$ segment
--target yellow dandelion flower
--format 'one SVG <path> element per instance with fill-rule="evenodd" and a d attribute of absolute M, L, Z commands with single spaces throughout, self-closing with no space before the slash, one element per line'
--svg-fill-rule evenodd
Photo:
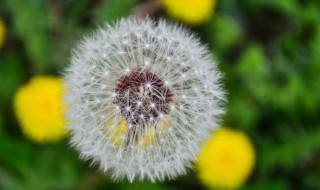
<path fill-rule="evenodd" d="M 255 153 L 254 148 L 250 140 L 244 133 L 239 131 L 226 128 L 219 129 L 202 149 L 202 153 L 198 158 L 198 162 L 196 163 L 200 180 L 206 185 L 213 188 L 230 189 L 236 189 L 241 186 L 250 174 L 253 168 L 255 160 Z"/>
<path fill-rule="evenodd" d="M 6 30 L 4 22 L 0 17 L 0 48 L 1 48 L 5 40 Z"/>
<path fill-rule="evenodd" d="M 127 121 L 125 119 L 121 119 L 118 124 L 115 123 L 115 119 L 114 117 L 110 119 L 111 120 L 107 123 L 112 129 L 105 135 L 107 135 L 111 138 L 110 139 L 115 145 L 120 146 L 125 143 L 125 138 L 127 134 Z"/>
<path fill-rule="evenodd" d="M 61 139 L 66 135 L 67 131 L 64 127 L 66 124 L 63 114 L 64 103 L 63 105 L 62 98 L 64 90 L 62 86 L 62 81 L 60 78 L 49 76 L 36 76 L 27 84 L 19 89 L 14 98 L 14 105 L 15 111 L 17 118 L 20 123 L 23 133 L 30 139 L 36 142 L 40 143 L 51 142 L 55 142 Z"/>
<path fill-rule="evenodd" d="M 212 14 L 214 8 L 216 3 L 216 0 L 160 0 L 160 2 L 163 6 L 166 11 L 169 15 L 186 23 L 191 25 L 195 25 L 200 24 L 205 21 L 209 19 Z"/>
<path fill-rule="evenodd" d="M 125 139 L 128 134 L 128 124 L 126 120 L 127 119 L 122 118 L 119 122 L 120 123 L 115 123 L 116 119 L 113 117 L 108 121 L 106 126 L 111 126 L 106 135 L 107 135 L 115 146 L 121 146 L 125 144 L 126 143 Z M 152 126 L 149 124 L 146 128 L 145 134 L 138 134 L 137 137 L 135 144 L 146 147 L 148 145 L 152 143 L 156 140 L 155 137 L 155 132 Z M 162 120 L 164 121 L 159 121 L 157 127 L 164 129 L 159 133 L 165 133 L 166 129 L 170 125 L 170 121 L 168 120 Z M 161 135 L 166 135 L 164 134 L 163 134 Z"/>

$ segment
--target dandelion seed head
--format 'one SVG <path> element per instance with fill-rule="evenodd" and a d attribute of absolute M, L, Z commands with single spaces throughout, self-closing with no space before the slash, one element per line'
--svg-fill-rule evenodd
<path fill-rule="evenodd" d="M 93 36 L 84 38 L 74 50 L 70 66 L 66 71 L 64 82 L 67 91 L 65 100 L 68 105 L 67 111 L 68 127 L 71 131 L 71 143 L 80 151 L 82 159 L 91 159 L 103 172 L 111 171 L 113 179 L 126 178 L 130 181 L 148 179 L 152 181 L 160 181 L 173 178 L 186 172 L 186 170 L 196 158 L 199 151 L 199 145 L 202 140 L 210 136 L 210 131 L 218 126 L 219 117 L 223 112 L 221 105 L 224 100 L 224 92 L 220 84 L 221 75 L 209 53 L 200 43 L 198 39 L 182 28 L 162 21 L 155 22 L 149 19 L 123 19 L 114 25 L 100 28 Z"/>

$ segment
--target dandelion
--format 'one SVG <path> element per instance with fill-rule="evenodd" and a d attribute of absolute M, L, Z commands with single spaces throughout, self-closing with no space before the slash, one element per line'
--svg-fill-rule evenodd
<path fill-rule="evenodd" d="M 199 142 L 210 135 L 210 131 L 218 126 L 217 119 L 223 112 L 220 106 L 224 98 L 224 92 L 219 84 L 221 76 L 216 67 L 216 63 L 212 60 L 206 48 L 200 44 L 199 40 L 180 27 L 168 24 L 164 21 L 154 22 L 148 19 L 123 19 L 113 26 L 108 25 L 100 29 L 91 37 L 86 37 L 73 52 L 71 63 L 65 74 L 65 85 L 68 90 L 65 99 L 68 104 L 67 116 L 72 137 L 72 143 L 81 153 L 82 158 L 91 160 L 98 165 L 101 170 L 105 172 L 111 171 L 113 179 L 127 178 L 131 182 L 135 179 L 142 180 L 147 178 L 152 181 L 170 179 L 186 172 L 186 168 L 191 167 L 191 161 L 195 160 L 199 150 Z"/>
<path fill-rule="evenodd" d="M 21 127 L 23 132 L 29 139 L 39 143 L 56 142 L 66 136 L 67 131 L 64 127 L 66 124 L 63 114 L 64 105 L 62 101 L 63 92 L 62 81 L 60 78 L 49 76 L 34 76 L 30 82 L 19 89 L 16 94 L 14 98 L 14 106 L 16 115 Z"/>
<path fill-rule="evenodd" d="M 169 15 L 186 23 L 192 25 L 197 25 L 202 23 L 209 19 L 211 16 L 216 3 L 216 0 L 160 0 L 160 2 L 163 6 L 166 11 Z"/>
<path fill-rule="evenodd" d="M 5 40 L 6 30 L 4 22 L 0 17 L 0 48 L 1 48 Z"/>
<path fill-rule="evenodd" d="M 253 146 L 250 141 L 248 137 L 242 132 L 226 128 L 222 128 L 213 134 L 212 138 L 208 142 L 202 149 L 202 153 L 199 157 L 199 159 L 196 163 L 198 171 L 199 177 L 204 184 L 208 186 L 213 188 L 224 189 L 236 189 L 240 187 L 244 182 L 250 174 L 253 168 L 255 160 L 255 155 Z"/>

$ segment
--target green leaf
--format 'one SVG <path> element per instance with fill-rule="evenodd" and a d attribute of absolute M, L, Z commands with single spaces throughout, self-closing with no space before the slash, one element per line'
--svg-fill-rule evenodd
<path fill-rule="evenodd" d="M 110 0 L 108 1 L 104 1 L 100 8 L 95 11 L 94 16 L 98 24 L 104 24 L 105 22 L 116 21 L 116 20 L 129 15 L 133 7 L 138 4 L 138 1 L 136 0 Z"/>
<path fill-rule="evenodd" d="M 213 36 L 212 41 L 213 46 L 219 51 L 225 52 L 225 51 L 229 50 L 243 40 L 244 36 L 244 32 L 242 28 L 239 24 L 236 19 L 230 16 L 222 14 L 217 14 L 214 19 L 212 23 Z"/>
<path fill-rule="evenodd" d="M 38 72 L 43 71 L 50 63 L 52 50 L 51 45 L 49 38 L 49 28 L 48 17 L 45 6 L 44 1 L 36 1 L 14 0 L 6 0 L 7 7 L 12 15 L 13 23 L 13 27 L 15 36 L 23 41 L 23 45 L 26 52 L 30 61 L 33 65 L 33 69 Z"/>

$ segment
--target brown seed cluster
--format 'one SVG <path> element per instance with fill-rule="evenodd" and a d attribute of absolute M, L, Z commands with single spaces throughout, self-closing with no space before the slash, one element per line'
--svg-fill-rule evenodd
<path fill-rule="evenodd" d="M 116 95 L 113 102 L 119 106 L 122 114 L 130 124 L 137 124 L 152 123 L 164 115 L 169 113 L 170 103 L 173 97 L 173 94 L 169 87 L 165 84 L 164 80 L 160 78 L 155 74 L 148 70 L 142 69 L 138 69 L 132 71 L 120 79 L 117 84 L 115 90 Z"/>

